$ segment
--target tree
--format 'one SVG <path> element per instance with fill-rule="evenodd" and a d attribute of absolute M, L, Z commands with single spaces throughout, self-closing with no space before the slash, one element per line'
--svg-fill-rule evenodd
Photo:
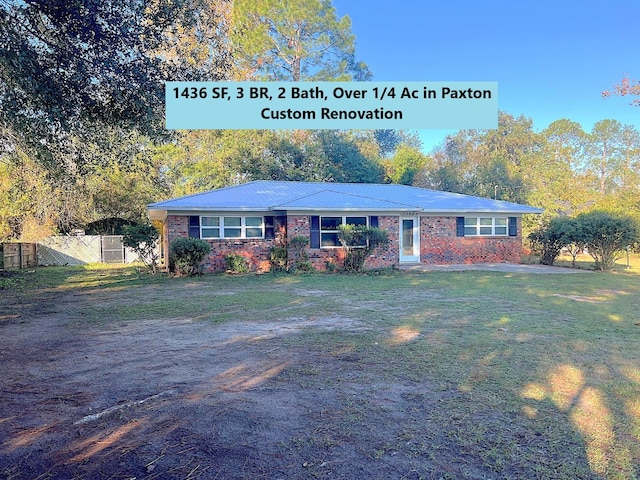
<path fill-rule="evenodd" d="M 392 183 L 408 185 L 412 185 L 417 174 L 421 170 L 427 167 L 429 160 L 419 149 L 414 148 L 404 145 L 400 145 L 397 149 L 394 155 L 390 158 L 383 160 L 383 164 L 385 171 L 385 179 Z"/>
<path fill-rule="evenodd" d="M 546 225 L 529 234 L 529 238 L 536 247 L 540 250 L 541 254 L 540 263 L 546 265 L 553 265 L 556 258 L 564 247 L 571 244 L 579 244 L 581 236 L 578 232 L 579 228 L 578 224 L 575 219 L 567 217 L 554 217 Z"/>
<path fill-rule="evenodd" d="M 125 247 L 132 248 L 144 263 L 147 266 L 151 269 L 154 275 L 156 272 L 159 258 L 159 254 L 157 242 L 159 238 L 159 232 L 154 226 L 146 224 L 139 224 L 129 226 L 124 228 L 123 239 L 123 243 Z"/>
<path fill-rule="evenodd" d="M 630 95 L 633 96 L 640 96 L 640 83 L 636 80 L 630 80 L 629 76 L 624 76 L 620 83 L 615 85 L 613 90 L 606 90 L 602 92 L 603 98 L 607 98 L 613 95 L 624 96 Z M 640 106 L 640 99 L 633 99 L 630 105 Z"/>
<path fill-rule="evenodd" d="M 622 165 L 624 153 L 624 146 L 622 140 L 623 127 L 621 123 L 616 120 L 608 120 L 597 121 L 588 137 L 588 166 L 590 171 L 597 181 L 597 189 L 600 195 L 603 196 L 614 189 L 616 185 L 616 177 L 620 171 Z"/>
<path fill-rule="evenodd" d="M 398 144 L 390 132 L 375 135 L 375 131 L 356 132 L 260 131 L 200 131 L 182 132 L 175 146 L 163 146 L 158 150 L 167 162 L 163 172 L 176 194 L 187 194 L 256 179 L 359 182 L 381 180 L 381 170 L 378 160 L 382 152 Z M 225 44 L 233 61 L 233 77 L 238 79 L 295 80 L 335 80 L 366 79 L 366 66 L 354 61 L 354 37 L 350 30 L 350 19 L 345 16 L 339 20 L 329 0 L 260 1 L 252 0 L 235 0 L 232 8 L 217 7 L 221 21 L 215 23 L 220 29 L 229 27 L 230 41 Z M 216 4 L 214 0 L 189 0 L 199 5 Z M 192 41 L 185 48 L 192 48 Z"/>
<path fill-rule="evenodd" d="M 434 157 L 434 165 L 419 175 L 420 183 L 430 184 L 433 188 L 448 187 L 457 193 L 461 193 L 522 203 L 527 203 L 531 192 L 529 181 L 531 171 L 540 161 L 544 139 L 540 134 L 534 132 L 532 120 L 523 116 L 516 117 L 500 111 L 497 130 L 461 130 L 455 135 L 449 136 Z"/>
<path fill-rule="evenodd" d="M 75 175 L 82 169 L 82 150 L 75 149 L 74 142 L 87 143 L 107 127 L 117 127 L 125 131 L 137 130 L 154 138 L 164 138 L 164 79 L 189 80 L 224 78 L 229 64 L 223 45 L 226 30 L 220 10 L 230 1 L 196 0 L 103 0 L 4 0 L 0 4 L 0 146 L 6 153 L 26 152 L 28 146 L 31 154 L 52 172 Z"/>
<path fill-rule="evenodd" d="M 351 32 L 351 22 L 348 16 L 338 19 L 334 8 L 329 0 L 236 0 L 234 4 L 232 38 L 234 60 L 241 65 L 240 69 L 248 72 L 250 76 L 280 81 L 323 80 L 365 80 L 371 77 L 365 64 L 355 62 L 354 47 L 354 36 Z"/>
<path fill-rule="evenodd" d="M 542 133 L 545 140 L 543 151 L 538 166 L 533 176 L 539 181 L 536 190 L 536 204 L 546 209 L 550 215 L 574 215 L 588 204 L 592 196 L 589 191 L 585 170 L 586 152 L 588 136 L 577 122 L 566 119 L 561 119 L 551 123 Z"/>
<path fill-rule="evenodd" d="M 604 211 L 591 211 L 577 216 L 576 221 L 579 227 L 580 239 L 585 246 L 595 262 L 595 269 L 605 271 L 611 270 L 626 248 L 638 241 L 640 232 L 637 223 L 630 216 L 612 214 Z"/>
<path fill-rule="evenodd" d="M 451 143 L 452 138 L 449 136 L 442 145 L 434 148 L 431 158 L 433 163 L 426 168 L 421 169 L 414 178 L 413 185 L 424 188 L 457 193 L 464 193 L 465 189 L 463 184 L 465 180 L 461 174 L 459 164 L 448 152 L 447 148 Z"/>
<path fill-rule="evenodd" d="M 373 135 L 378 146 L 379 154 L 382 158 L 392 155 L 400 144 L 410 141 L 420 141 L 417 138 L 398 130 L 386 129 L 374 130 Z M 415 146 L 421 148 L 422 144 Z"/>
<path fill-rule="evenodd" d="M 74 183 L 79 194 L 83 193 L 86 206 L 84 218 L 76 218 L 76 225 L 106 218 L 117 218 L 124 219 L 137 223 L 146 221 L 146 205 L 163 197 L 167 191 L 167 185 L 157 159 L 151 151 L 153 145 L 150 139 L 140 135 L 136 130 L 124 130 L 114 127 L 102 129 L 101 138 L 95 135 L 93 141 L 84 144 L 83 169 L 68 180 Z M 68 229 L 67 225 L 61 227 L 62 231 Z"/>
<path fill-rule="evenodd" d="M 587 141 L 587 135 L 584 131 L 579 123 L 566 119 L 561 119 L 553 122 L 542 132 L 547 142 L 547 150 L 548 154 L 552 155 L 556 163 L 563 165 L 568 165 L 572 169 L 576 171 L 584 167 L 585 150 Z"/>
<path fill-rule="evenodd" d="M 101 1 L 61 0 L 7 0 L 0 4 L 0 97 L 3 107 L 0 113 L 0 124 L 5 132 L 10 131 L 15 135 L 27 138 L 30 145 L 43 148 L 43 142 L 56 143 L 71 131 L 80 131 L 85 124 L 99 122 L 136 126 L 152 129 L 159 126 L 160 110 L 163 103 L 163 87 L 158 60 L 147 57 L 146 52 L 158 44 L 162 26 L 170 21 L 170 12 L 165 4 L 150 14 L 144 2 L 112 0 Z"/>
<path fill-rule="evenodd" d="M 172 8 L 174 15 L 173 21 L 165 26 L 157 49 L 151 53 L 152 57 L 161 59 L 160 66 L 165 73 L 166 78 L 194 81 L 231 80 L 242 79 L 242 73 L 237 71 L 233 62 L 230 42 L 229 40 L 233 7 L 233 0 L 178 0 Z M 151 5 L 158 4 L 159 6 L 165 4 L 167 0 L 151 0 Z"/>
<path fill-rule="evenodd" d="M 56 186 L 50 179 L 47 171 L 27 155 L 22 154 L 9 157 L 0 158 L 0 242 L 14 240 L 34 242 L 53 234 L 65 213 L 65 209 L 62 201 L 65 197 L 63 189 Z"/>
<path fill-rule="evenodd" d="M 389 243 L 389 237 L 387 231 L 374 227 L 359 226 L 353 225 L 340 225 L 338 228 L 338 239 L 347 252 L 344 261 L 344 270 L 347 272 L 360 272 L 363 270 L 365 261 L 377 248 L 386 247 Z"/>
<path fill-rule="evenodd" d="M 314 131 L 313 138 L 317 142 L 320 153 L 327 161 L 327 180 L 337 182 L 360 183 L 376 183 L 380 181 L 382 177 L 382 169 L 378 163 L 364 156 L 360 151 L 355 143 L 351 141 L 345 134 L 339 131 L 329 130 Z"/>

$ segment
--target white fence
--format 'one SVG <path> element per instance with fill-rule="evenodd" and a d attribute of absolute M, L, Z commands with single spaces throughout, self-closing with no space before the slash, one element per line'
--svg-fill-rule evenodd
<path fill-rule="evenodd" d="M 138 256 L 130 249 L 122 246 L 122 236 L 98 236 L 85 235 L 81 236 L 57 236 L 49 237 L 38 242 L 37 249 L 38 265 L 47 266 L 81 265 L 88 263 L 130 263 L 138 260 Z"/>

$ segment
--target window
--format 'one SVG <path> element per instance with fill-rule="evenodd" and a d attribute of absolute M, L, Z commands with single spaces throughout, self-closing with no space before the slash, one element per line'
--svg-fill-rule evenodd
<path fill-rule="evenodd" d="M 263 217 L 217 216 L 204 216 L 200 218 L 201 238 L 206 239 L 231 238 L 264 238 L 264 226 Z"/>
<path fill-rule="evenodd" d="M 263 238 L 263 221 L 262 217 L 245 217 L 245 238 Z"/>
<path fill-rule="evenodd" d="M 320 217 L 320 246 L 329 248 L 334 247 L 339 247 L 340 243 L 338 239 L 338 227 L 341 225 L 346 225 L 367 226 L 367 217 L 365 216 L 360 217 L 352 216 L 334 216 L 330 217 Z"/>
<path fill-rule="evenodd" d="M 464 217 L 464 236 L 506 236 L 508 233 L 508 217 Z"/>

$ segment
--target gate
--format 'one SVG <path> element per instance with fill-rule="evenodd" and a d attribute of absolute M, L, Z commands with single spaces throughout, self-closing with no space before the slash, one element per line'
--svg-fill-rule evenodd
<path fill-rule="evenodd" d="M 125 263 L 125 251 L 122 239 L 122 236 L 102 236 L 102 261 L 105 263 Z"/>

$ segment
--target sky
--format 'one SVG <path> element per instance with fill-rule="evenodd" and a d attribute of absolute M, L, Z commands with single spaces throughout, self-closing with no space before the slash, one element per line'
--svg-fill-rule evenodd
<path fill-rule="evenodd" d="M 541 131 L 555 120 L 566 118 L 580 123 L 585 131 L 590 131 L 596 122 L 605 119 L 615 119 L 640 130 L 640 107 L 630 106 L 631 96 L 602 98 L 601 91 L 610 89 L 626 75 L 640 80 L 639 0 L 580 1 L 570 0 L 467 0 L 396 0 L 392 2 L 377 0 L 332 0 L 338 16 L 349 15 L 356 40 L 356 57 L 368 65 L 375 81 L 498 81 L 499 110 L 517 116 L 523 115 L 533 120 L 535 131 Z M 453 130 L 425 130 L 419 132 L 427 154 Z"/>

